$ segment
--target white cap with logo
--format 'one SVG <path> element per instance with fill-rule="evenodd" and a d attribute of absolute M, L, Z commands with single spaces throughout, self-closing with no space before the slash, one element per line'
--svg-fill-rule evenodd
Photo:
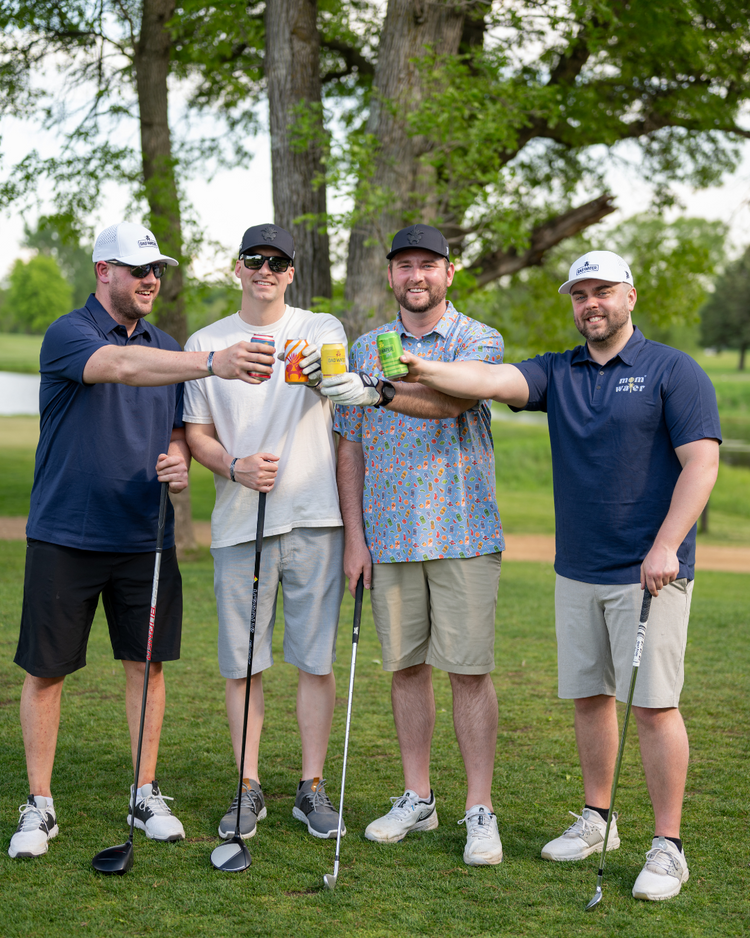
<path fill-rule="evenodd" d="M 162 261 L 171 266 L 178 266 L 178 261 L 160 253 L 157 242 L 152 232 L 143 225 L 127 222 L 121 222 L 103 230 L 97 237 L 92 254 L 92 262 L 116 260 L 127 265 L 138 266 Z"/>
<path fill-rule="evenodd" d="M 569 272 L 569 279 L 557 290 L 561 294 L 570 294 L 572 286 L 581 281 L 591 279 L 600 280 L 615 283 L 624 282 L 633 287 L 633 278 L 628 264 L 623 258 L 613 252 L 605 251 L 591 251 L 578 258 L 571 266 Z"/>

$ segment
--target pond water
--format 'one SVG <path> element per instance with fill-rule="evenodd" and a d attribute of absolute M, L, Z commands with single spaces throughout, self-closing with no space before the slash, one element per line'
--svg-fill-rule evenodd
<path fill-rule="evenodd" d="M 5 372 L 0 372 L 0 415 L 39 415 L 39 396 L 40 376 Z"/>

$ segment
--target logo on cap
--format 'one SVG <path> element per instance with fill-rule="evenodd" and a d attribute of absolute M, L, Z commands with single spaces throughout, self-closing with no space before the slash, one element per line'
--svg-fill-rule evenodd
<path fill-rule="evenodd" d="M 267 226 L 261 231 L 261 235 L 265 241 L 270 242 L 274 241 L 276 238 L 278 233 L 277 229 L 271 226 Z"/>
<path fill-rule="evenodd" d="M 578 276 L 582 273 L 587 273 L 599 270 L 599 264 L 592 264 L 587 260 L 583 265 L 576 270 L 576 276 Z"/>
<path fill-rule="evenodd" d="M 420 230 L 415 225 L 411 232 L 407 235 L 407 239 L 411 245 L 415 245 L 419 243 L 423 236 L 424 232 Z"/>
<path fill-rule="evenodd" d="M 144 238 L 138 240 L 138 246 L 142 248 L 146 248 L 151 247 L 158 248 L 157 242 L 149 236 L 145 236 Z"/>

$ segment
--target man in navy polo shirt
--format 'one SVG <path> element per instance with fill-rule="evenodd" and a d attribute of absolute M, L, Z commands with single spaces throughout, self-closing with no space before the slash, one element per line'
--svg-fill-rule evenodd
<path fill-rule="evenodd" d="M 10 857 L 33 857 L 45 853 L 58 828 L 51 787 L 64 677 L 85 665 L 87 640 L 98 601 L 102 597 L 115 658 L 123 660 L 126 680 L 126 707 L 134 759 L 138 733 L 161 482 L 168 482 L 172 493 L 186 488 L 189 459 L 182 419 L 182 381 L 213 374 L 258 383 L 248 372 L 270 372 L 273 360 L 245 341 L 223 351 L 184 353 L 170 336 L 144 320 L 151 311 L 166 267 L 178 262 L 161 254 L 153 234 L 141 225 L 122 223 L 106 228 L 97 238 L 93 254 L 97 288 L 84 307 L 58 319 L 47 331 L 41 348 L 40 431 L 27 532 L 28 539 L 21 629 L 15 661 L 26 671 L 20 711 L 25 746 L 30 794 L 9 847 Z M 162 661 L 179 658 L 182 604 L 180 576 L 174 550 L 173 511 L 168 510 L 138 788 L 130 802 L 136 825 L 154 840 L 184 839 L 182 824 L 170 812 L 154 778 L 165 700 Z"/>
<path fill-rule="evenodd" d="M 575 729 L 584 786 L 585 806 L 573 825 L 542 849 L 544 859 L 572 862 L 602 850 L 618 743 L 616 699 L 626 700 L 642 589 L 648 589 L 654 597 L 634 701 L 643 766 L 655 816 L 655 836 L 632 892 L 636 898 L 656 900 L 676 896 L 689 875 L 679 831 L 688 761 L 688 739 L 678 707 L 694 572 L 696 523 L 716 480 L 721 435 L 714 388 L 701 368 L 685 353 L 645 339 L 630 318 L 637 296 L 628 263 L 612 252 L 595 251 L 578 258 L 559 292 L 571 294 L 575 324 L 587 343 L 565 353 L 548 353 L 515 365 L 491 365 L 475 362 L 445 365 L 405 355 L 413 379 L 454 396 L 493 398 L 514 408 L 548 412 L 553 464 L 556 523 L 556 614 L 558 645 L 559 696 L 575 701 Z M 612 822 L 607 849 L 620 847 L 617 826 Z"/>

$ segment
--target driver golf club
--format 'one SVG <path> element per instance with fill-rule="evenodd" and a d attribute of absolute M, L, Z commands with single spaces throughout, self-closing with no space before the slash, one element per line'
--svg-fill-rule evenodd
<path fill-rule="evenodd" d="M 241 752 L 239 763 L 239 781 L 237 803 L 237 814 L 235 832 L 233 838 L 213 849 L 210 859 L 213 866 L 218 870 L 226 872 L 241 872 L 249 868 L 252 862 L 251 855 L 240 834 L 240 822 L 242 802 L 243 776 L 248 720 L 254 640 L 257 610 L 259 579 L 263 539 L 266 492 L 259 492 L 256 538 L 256 549 L 251 607 L 245 699 Z"/>
<path fill-rule="evenodd" d="M 593 908 L 602 900 L 602 881 L 606 858 L 609 833 L 614 811 L 615 800 L 622 760 L 627 729 L 638 671 L 642 654 L 652 598 L 651 594 L 646 587 L 643 597 L 639 624 L 637 632 L 629 690 L 618 754 L 611 792 L 609 812 L 604 838 L 595 894 L 584 908 L 588 910 Z"/>
<path fill-rule="evenodd" d="M 136 755 L 135 778 L 133 798 L 137 795 L 149 679 L 160 570 L 164 539 L 167 499 L 169 482 L 162 482 L 161 486 L 156 549 L 147 642 L 147 649 L 143 685 L 139 730 Z M 94 869 L 101 873 L 109 875 L 123 875 L 133 866 L 133 836 L 135 820 L 135 803 L 130 808 L 131 820 L 129 837 L 126 843 L 107 848 L 95 855 L 91 862 Z"/>
<path fill-rule="evenodd" d="M 335 888 L 339 869 L 341 837 L 342 833 L 345 784 L 348 750 L 356 660 L 358 646 L 364 585 L 363 575 L 360 575 L 356 589 L 352 639 L 352 650 L 350 672 L 345 738 L 340 796 L 339 812 L 334 869 L 334 873 L 324 875 L 324 886 L 331 890 Z"/>

